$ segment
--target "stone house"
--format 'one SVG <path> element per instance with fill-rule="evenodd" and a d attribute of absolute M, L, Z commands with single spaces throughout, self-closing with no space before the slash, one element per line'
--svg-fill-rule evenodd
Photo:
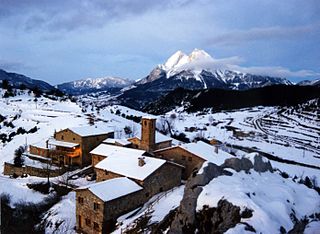
<path fill-rule="evenodd" d="M 97 182 L 120 177 L 126 177 L 131 179 L 144 188 L 145 197 L 149 198 L 157 193 L 168 190 L 176 186 L 180 185 L 183 166 L 177 164 L 172 162 L 168 162 L 162 159 L 145 156 L 149 154 L 142 150 L 133 149 L 109 145 L 101 144 L 93 150 L 91 152 L 94 164 L 94 170 L 96 174 Z"/>
<path fill-rule="evenodd" d="M 127 139 L 133 144 L 131 145 L 135 148 L 144 150 L 148 152 L 152 152 L 155 150 L 170 147 L 172 144 L 172 139 L 156 131 L 156 118 L 145 116 L 147 117 L 142 117 L 141 124 L 141 138 L 137 136 Z"/>
<path fill-rule="evenodd" d="M 76 194 L 76 225 L 78 233 L 85 233 L 89 234 L 98 233 L 109 233 L 114 221 L 118 217 L 143 204 L 145 200 L 143 196 L 141 196 L 143 188 L 133 181 L 125 177 L 116 178 L 96 183 L 77 189 Z"/>
<path fill-rule="evenodd" d="M 86 233 L 104 233 L 109 232 L 116 219 L 121 215 L 130 211 L 138 207 L 146 202 L 154 195 L 160 192 L 168 190 L 181 184 L 182 166 L 176 164 L 162 159 L 147 156 L 147 152 L 143 150 L 128 148 L 103 143 L 91 151 L 92 157 L 92 164 L 96 173 L 97 183 L 78 189 L 76 193 L 77 201 L 76 207 L 77 221 L 77 230 Z"/>
<path fill-rule="evenodd" d="M 223 163 L 225 159 L 232 157 L 233 156 L 224 151 L 218 151 L 218 148 L 208 144 L 201 141 L 197 141 L 199 142 L 193 143 L 183 144 L 154 151 L 154 155 L 159 158 L 174 162 L 185 167 L 182 176 L 183 179 L 187 179 L 194 171 L 199 169 L 205 161 L 209 161 L 219 165 Z"/>
<path fill-rule="evenodd" d="M 114 132 L 110 129 L 106 129 L 98 128 L 94 126 L 85 126 L 83 127 L 68 128 L 54 133 L 54 137 L 47 140 L 47 141 L 29 146 L 29 150 L 28 155 L 35 156 L 48 157 L 52 158 L 54 164 L 66 166 L 77 166 L 82 167 L 91 164 L 91 156 L 89 152 L 94 148 L 100 144 L 104 139 L 110 138 L 114 136 Z"/>

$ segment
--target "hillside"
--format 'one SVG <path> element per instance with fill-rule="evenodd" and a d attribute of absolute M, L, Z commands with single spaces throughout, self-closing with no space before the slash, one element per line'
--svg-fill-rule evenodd
<path fill-rule="evenodd" d="M 319 87 L 311 86 L 296 86 L 278 85 L 276 86 L 271 86 L 255 89 L 241 91 L 217 89 L 199 90 L 198 91 L 194 90 L 177 89 L 169 93 L 165 96 L 154 102 L 144 107 L 143 110 L 149 113 L 158 114 L 163 114 L 175 108 L 175 107 L 184 106 L 186 110 L 191 112 L 200 111 L 204 108 L 213 108 L 214 111 L 237 109 L 258 106 L 285 106 L 296 105 L 304 102 L 308 100 L 320 97 L 320 91 Z"/>
<path fill-rule="evenodd" d="M 0 69 L 0 81 L 2 82 L 5 80 L 7 80 L 11 86 L 13 86 L 15 88 L 19 88 L 23 87 L 24 88 L 33 89 L 38 88 L 38 89 L 43 91 L 43 92 L 55 90 L 55 88 L 51 85 L 41 80 L 32 79 L 32 78 L 25 76 L 21 74 L 9 72 L 3 71 L 5 70 Z"/>

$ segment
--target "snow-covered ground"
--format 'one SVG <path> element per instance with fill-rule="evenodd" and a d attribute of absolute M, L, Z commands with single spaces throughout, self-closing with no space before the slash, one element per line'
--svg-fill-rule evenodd
<path fill-rule="evenodd" d="M 42 223 L 45 227 L 45 233 L 48 234 L 59 234 L 57 233 L 71 234 L 76 233 L 75 229 L 76 223 L 76 217 L 75 196 L 75 192 L 70 192 L 69 194 L 63 197 L 61 201 L 52 207 L 43 215 L 43 219 Z"/>
<path fill-rule="evenodd" d="M 197 137 L 207 138 L 208 140 L 215 139 L 225 144 L 231 144 L 235 148 L 242 147 L 261 151 L 283 159 L 287 159 L 292 161 L 320 167 L 320 120 L 315 116 L 309 115 L 307 119 L 302 117 L 298 118 L 296 114 L 289 115 L 288 111 L 278 115 L 278 107 L 255 107 L 234 111 L 214 113 L 187 113 L 179 109 L 166 113 L 165 118 L 171 120 L 174 131 L 178 133 L 185 133 L 187 137 L 191 140 Z M 315 176 L 320 179 L 320 170 L 308 167 L 275 162 L 275 167 L 286 172 L 292 176 L 307 176 L 311 177 Z"/>
<path fill-rule="evenodd" d="M 304 218 L 304 216 L 308 216 L 320 211 L 320 203 L 319 194 L 314 190 L 308 188 L 304 185 L 293 182 L 289 179 L 285 179 L 275 173 L 266 172 L 264 173 L 258 173 L 252 170 L 250 173 L 232 171 L 233 176 L 220 176 L 214 179 L 207 185 L 203 189 L 197 201 L 197 211 L 201 210 L 205 204 L 211 207 L 217 207 L 218 202 L 221 198 L 227 200 L 233 204 L 239 206 L 242 211 L 248 208 L 253 211 L 251 218 L 242 219 L 241 221 L 253 226 L 257 233 L 278 233 L 282 225 L 287 231 L 293 229 L 293 223 L 289 215 L 293 213 L 299 220 Z M 227 233 L 245 233 L 245 225 L 239 223 L 235 228 L 229 229 Z"/>
<path fill-rule="evenodd" d="M 218 140 L 225 144 L 254 149 L 285 159 L 297 162 L 320 167 L 319 132 L 319 122 L 316 117 L 302 112 L 298 114 L 286 111 L 278 115 L 279 108 L 273 107 L 257 107 L 243 110 L 215 113 L 188 113 L 178 110 L 170 112 L 165 115 L 172 122 L 173 130 L 177 133 L 185 133 L 190 140 L 199 137 Z M 3 163 L 13 159 L 15 150 L 21 145 L 37 143 L 43 141 L 53 135 L 54 131 L 66 128 L 88 125 L 88 119 L 91 115 L 96 125 L 114 129 L 116 138 L 140 136 L 141 125 L 122 116 L 144 116 L 146 113 L 115 105 L 98 109 L 94 107 L 84 107 L 79 99 L 79 104 L 69 101 L 52 100 L 44 97 L 36 98 L 27 92 L 23 92 L 18 96 L 0 100 L 1 115 L 6 119 L 0 123 L 0 133 L 8 136 L 22 127 L 27 131 L 35 127 L 39 129 L 34 133 L 22 134 L 13 136 L 10 142 L 0 143 L 0 173 L 3 173 Z M 255 210 L 253 217 L 245 221 L 261 228 L 267 227 L 268 220 L 272 223 L 267 230 L 278 232 L 280 224 L 289 230 L 292 224 L 288 215 L 293 208 L 296 212 L 297 217 L 319 211 L 319 195 L 305 186 L 294 183 L 290 178 L 286 180 L 276 174 L 268 173 L 258 174 L 254 172 L 250 174 L 239 172 L 230 177 L 224 176 L 219 177 L 206 186 L 199 201 L 199 208 L 202 204 L 209 203 L 213 206 L 223 196 L 236 205 L 249 207 Z M 160 194 L 155 196 L 131 217 L 132 212 L 119 218 L 118 222 L 123 224 L 115 232 L 119 232 L 148 212 L 150 224 L 160 222 L 170 211 L 178 206 L 183 196 L 184 185 L 165 195 Z M 43 221 L 47 223 L 46 233 L 73 233 L 75 224 L 75 206 L 74 193 L 70 193 L 45 213 Z M 5 192 L 11 196 L 11 206 L 20 201 L 40 203 L 47 196 L 27 188 L 26 183 L 46 180 L 42 178 L 33 177 L 13 179 L 0 175 L 0 193 Z M 320 177 L 320 169 L 274 161 L 271 161 L 272 166 L 288 173 L 291 177 L 295 176 L 302 177 L 308 176 L 319 183 Z M 314 222 L 307 225 L 306 233 L 314 233 L 319 227 L 319 222 Z M 83 177 L 70 182 L 77 186 L 82 186 L 90 183 Z M 244 226 L 238 225 L 229 233 L 240 233 L 244 231 Z M 248 153 L 234 148 L 236 155 L 240 156 Z M 123 131 L 126 126 L 131 127 L 132 133 L 128 135 Z M 249 199 L 247 193 L 257 193 Z M 55 225 L 60 223 L 59 227 L 54 229 Z M 59 181 L 62 177 L 51 180 Z M 269 194 L 270 188 L 275 193 Z M 4 93 L 0 88 L 0 96 Z M 156 116 L 160 122 L 161 116 Z M 173 113 L 176 117 L 172 118 Z"/>
<path fill-rule="evenodd" d="M 185 185 L 181 185 L 181 186 L 174 188 L 173 191 L 170 190 L 166 192 L 160 193 L 151 198 L 135 215 L 131 215 L 137 211 L 133 211 L 118 218 L 117 222 L 120 224 L 117 228 L 113 233 L 122 233 L 124 230 L 132 228 L 135 226 L 135 222 L 140 218 L 144 216 L 150 217 L 149 224 L 159 223 L 171 211 L 178 207 L 183 196 L 184 189 Z"/>

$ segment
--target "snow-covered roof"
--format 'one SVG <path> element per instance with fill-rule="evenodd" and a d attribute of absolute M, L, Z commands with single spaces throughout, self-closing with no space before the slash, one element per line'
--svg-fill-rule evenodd
<path fill-rule="evenodd" d="M 158 119 L 154 116 L 142 116 L 142 120 L 143 119 L 155 120 Z"/>
<path fill-rule="evenodd" d="M 215 151 L 215 147 L 202 141 L 199 141 L 195 143 L 182 144 L 178 146 L 188 151 L 191 153 L 196 155 L 202 158 L 207 161 L 214 162 L 212 163 L 220 164 L 224 163 L 225 159 L 232 157 L 234 157 L 232 155 L 224 151 L 220 150 L 219 149 L 217 154 Z"/>
<path fill-rule="evenodd" d="M 87 189 L 90 191 L 102 200 L 106 202 L 110 201 L 123 196 L 142 190 L 143 188 L 133 181 L 125 177 L 118 177 L 120 178 L 116 178 L 88 185 L 88 186 L 81 187 L 78 189 Z"/>
<path fill-rule="evenodd" d="M 143 154 L 146 152 L 141 150 L 133 149 L 111 145 L 101 144 L 89 153 L 95 154 L 102 155 L 107 157 L 101 161 L 94 167 L 105 170 L 134 179 L 141 180 L 141 181 L 145 179 L 164 164 L 166 162 L 165 160 L 156 158 L 143 156 Z M 139 166 L 138 162 L 140 157 L 143 157 L 145 163 L 143 166 Z"/>
<path fill-rule="evenodd" d="M 110 144 L 115 144 L 117 143 L 124 146 L 126 145 L 130 145 L 132 143 L 126 139 L 118 139 L 108 138 L 104 140 L 103 143 Z"/>
<path fill-rule="evenodd" d="M 122 155 L 126 156 L 139 157 L 143 155 L 147 151 L 135 149 L 118 146 L 108 144 L 104 144 L 102 143 L 91 151 L 90 153 L 93 154 L 105 156 L 115 156 Z"/>
<path fill-rule="evenodd" d="M 45 149 L 47 148 L 46 143 L 46 141 L 41 141 L 31 144 L 32 146 Z"/>
<path fill-rule="evenodd" d="M 83 137 L 89 136 L 93 136 L 98 135 L 107 134 L 114 131 L 114 130 L 109 127 L 93 126 L 84 126 L 80 127 L 76 127 L 70 128 L 68 129 L 75 133 Z"/>
<path fill-rule="evenodd" d="M 61 141 L 59 141 L 53 138 L 50 138 L 48 142 L 49 145 L 62 146 L 60 147 L 72 148 L 80 145 L 78 144 L 80 143 L 76 143 Z"/>

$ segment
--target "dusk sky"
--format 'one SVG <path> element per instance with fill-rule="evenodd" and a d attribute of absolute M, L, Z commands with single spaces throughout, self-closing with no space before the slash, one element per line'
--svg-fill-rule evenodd
<path fill-rule="evenodd" d="M 203 49 L 216 59 L 239 66 L 248 72 L 267 74 L 288 78 L 294 82 L 306 79 L 320 79 L 320 4 L 318 0 L 194 0 L 165 0 L 161 1 L 145 0 L 102 0 L 96 1 L 78 0 L 0 0 L 0 69 L 19 73 L 54 84 L 90 77 L 116 76 L 132 79 L 144 78 L 157 64 L 164 63 L 168 57 L 179 49 L 188 54 L 195 48 Z"/>

